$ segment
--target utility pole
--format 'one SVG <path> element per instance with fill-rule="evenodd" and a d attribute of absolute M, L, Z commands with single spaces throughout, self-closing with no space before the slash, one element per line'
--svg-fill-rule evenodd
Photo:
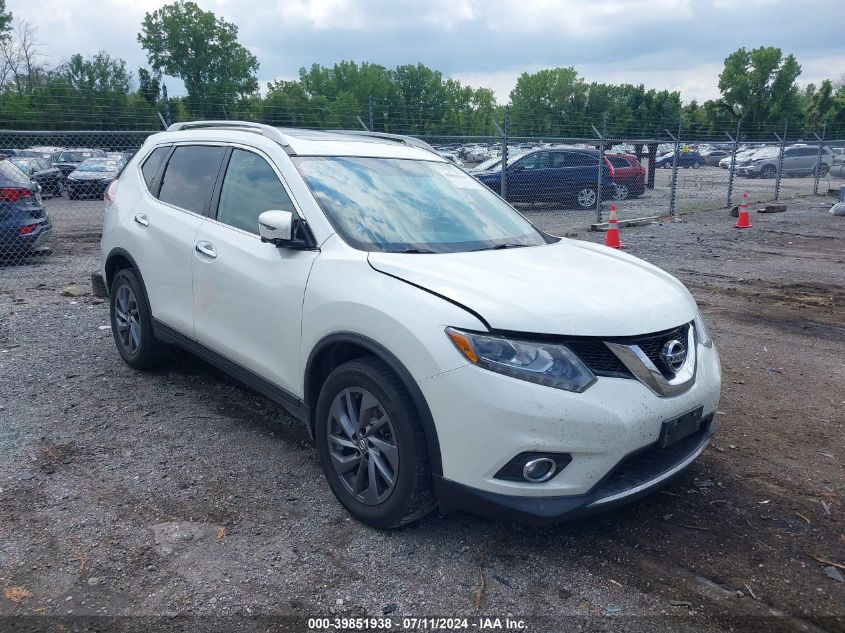
<path fill-rule="evenodd" d="M 509 116 L 509 111 L 507 106 L 504 107 L 504 118 L 501 133 L 501 166 L 500 189 L 500 194 L 503 199 L 506 199 L 507 191 L 507 173 L 508 151 Z"/>
<path fill-rule="evenodd" d="M 737 124 L 736 136 L 731 138 L 731 135 L 725 132 L 726 136 L 733 142 L 733 152 L 731 157 L 729 173 L 728 187 L 726 205 L 727 209 L 731 207 L 733 186 L 734 182 L 734 173 L 736 162 L 736 156 L 738 149 L 740 134 L 740 128 L 742 120 L 741 118 Z"/>
<path fill-rule="evenodd" d="M 813 133 L 819 144 L 818 150 L 816 167 L 814 171 L 814 183 L 813 194 L 818 196 L 818 189 L 821 167 L 821 158 L 824 140 L 826 135 L 826 122 L 823 126 L 822 136 L 820 138 L 815 132 Z"/>
<path fill-rule="evenodd" d="M 788 120 L 785 121 L 783 137 L 778 136 L 776 132 L 775 135 L 780 142 L 780 147 L 779 151 L 775 187 L 775 200 L 777 201 L 779 197 L 782 169 L 785 145 L 788 128 Z"/>

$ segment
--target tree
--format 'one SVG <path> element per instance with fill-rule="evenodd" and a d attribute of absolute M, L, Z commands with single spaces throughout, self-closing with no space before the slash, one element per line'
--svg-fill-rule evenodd
<path fill-rule="evenodd" d="M 0 40 L 4 40 L 9 38 L 11 34 L 13 17 L 11 13 L 6 12 L 6 0 L 0 0 Z"/>
<path fill-rule="evenodd" d="M 198 116 L 224 116 L 228 105 L 231 109 L 236 101 L 257 92 L 258 85 L 255 74 L 259 65 L 254 55 L 237 41 L 237 25 L 216 17 L 213 12 L 202 10 L 196 3 L 179 0 L 150 13 L 146 13 L 137 40 L 147 52 L 148 62 L 154 71 L 182 78 L 189 96 L 189 109 Z"/>
<path fill-rule="evenodd" d="M 511 101 L 511 126 L 514 135 L 529 135 L 558 136 L 574 125 L 581 131 L 584 127 L 583 112 L 588 98 L 589 88 L 573 67 L 543 69 L 533 74 L 522 73 L 510 95 Z"/>
<path fill-rule="evenodd" d="M 161 88 L 160 75 L 151 73 L 146 68 L 140 68 L 138 72 L 139 88 L 138 92 L 152 107 L 156 106 Z"/>
<path fill-rule="evenodd" d="M 761 47 L 749 51 L 742 47 L 725 58 L 724 68 L 719 77 L 718 86 L 722 94 L 721 102 L 727 111 L 737 118 L 743 118 L 743 129 L 758 133 L 767 127 L 782 125 L 785 119 L 800 119 L 799 92 L 795 82 L 802 69 L 793 55 L 783 56 L 781 49 L 774 47 Z"/>

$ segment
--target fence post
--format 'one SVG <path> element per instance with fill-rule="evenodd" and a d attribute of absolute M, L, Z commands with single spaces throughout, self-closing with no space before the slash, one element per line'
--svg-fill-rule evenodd
<path fill-rule="evenodd" d="M 604 156 L 606 140 L 605 134 L 601 133 L 593 126 L 591 126 L 594 132 L 600 138 L 600 153 L 598 163 L 597 188 L 596 193 L 596 222 L 601 224 L 602 218 L 602 194 L 603 176 Z M 606 130 L 606 116 L 605 118 L 604 130 Z"/>
<path fill-rule="evenodd" d="M 775 186 L 775 201 L 779 200 L 780 184 L 785 145 L 788 128 L 788 119 L 785 123 L 783 137 L 778 136 L 776 132 L 775 135 L 780 142 L 780 145 L 778 159 L 778 163 Z"/>
<path fill-rule="evenodd" d="M 730 163 L 727 196 L 726 207 L 731 208 L 733 186 L 734 182 L 734 173 L 736 161 L 736 155 L 738 151 L 741 121 L 740 119 L 737 124 L 736 136 L 731 138 L 731 135 L 725 132 L 726 136 L 733 142 L 733 151 Z"/>
<path fill-rule="evenodd" d="M 678 131 L 678 135 L 676 136 L 671 133 L 668 129 L 665 130 L 670 137 L 675 141 L 675 148 L 673 156 L 669 204 L 669 215 L 675 215 L 675 207 L 676 185 L 678 161 L 678 156 L 680 149 L 681 123 L 679 121 Z"/>
<path fill-rule="evenodd" d="M 168 95 L 166 85 L 162 84 L 163 115 L 166 127 L 168 127 L 172 124 L 171 117 Z"/>
<path fill-rule="evenodd" d="M 818 195 L 818 189 L 821 167 L 822 148 L 826 134 L 826 122 L 823 126 L 823 130 L 821 138 L 814 132 L 814 135 L 819 143 L 816 167 L 814 171 L 814 182 L 813 195 Z"/>
<path fill-rule="evenodd" d="M 507 105 L 504 109 L 504 115 L 501 138 L 501 166 L 500 189 L 500 194 L 502 198 L 506 200 L 507 190 L 507 171 L 508 149 L 509 115 L 509 113 Z"/>
<path fill-rule="evenodd" d="M 372 95 L 369 95 L 368 100 L 369 129 L 370 131 L 374 131 L 374 103 Z"/>

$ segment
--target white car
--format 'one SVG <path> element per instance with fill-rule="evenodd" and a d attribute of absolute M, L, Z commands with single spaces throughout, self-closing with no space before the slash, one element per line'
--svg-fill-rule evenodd
<path fill-rule="evenodd" d="M 150 137 L 107 192 L 99 272 L 93 275 L 94 292 L 109 295 L 112 329 L 118 352 L 132 368 L 150 368 L 166 359 L 166 343 L 182 346 L 281 404 L 308 426 L 331 490 L 354 517 L 371 526 L 388 529 L 416 520 L 438 506 L 443 513 L 460 510 L 502 519 L 547 522 L 598 512 L 650 492 L 690 465 L 710 442 L 720 393 L 720 359 L 692 297 L 680 282 L 649 263 L 600 245 L 545 235 L 486 187 L 415 139 L 367 133 L 290 130 L 232 121 L 183 123 Z"/>

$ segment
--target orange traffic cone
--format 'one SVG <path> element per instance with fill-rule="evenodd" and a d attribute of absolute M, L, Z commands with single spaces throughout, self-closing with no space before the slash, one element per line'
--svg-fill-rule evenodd
<path fill-rule="evenodd" d="M 748 197 L 747 191 L 742 194 L 742 202 L 739 209 L 738 218 L 735 228 L 743 229 L 752 227 L 748 211 L 747 199 Z"/>
<path fill-rule="evenodd" d="M 617 208 L 615 204 L 611 204 L 610 209 L 609 225 L 606 233 L 605 246 L 617 249 L 623 248 L 620 238 L 617 220 Z"/>

